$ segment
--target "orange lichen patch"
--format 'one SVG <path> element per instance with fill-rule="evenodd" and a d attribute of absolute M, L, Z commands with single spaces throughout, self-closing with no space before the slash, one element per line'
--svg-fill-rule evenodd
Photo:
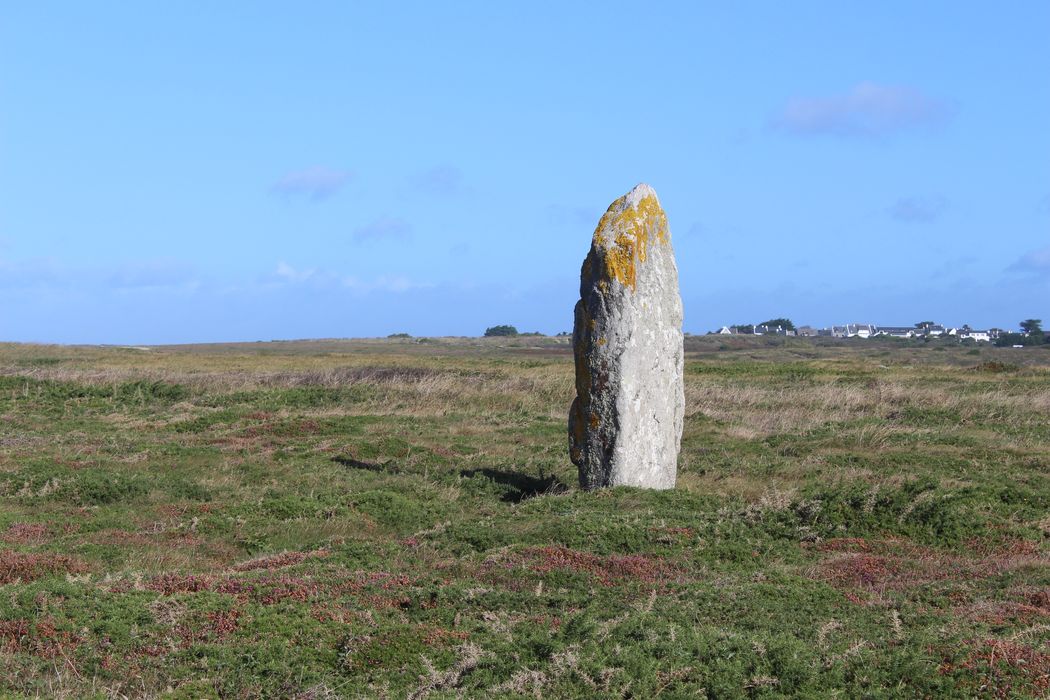
<path fill-rule="evenodd" d="M 650 243 L 665 244 L 668 240 L 668 229 L 666 216 L 654 195 L 645 196 L 633 207 L 623 207 L 623 197 L 612 204 L 600 221 L 593 238 L 593 246 L 597 249 L 605 249 L 604 262 L 606 277 L 617 281 L 635 291 L 637 283 L 637 264 L 646 262 Z M 607 228 L 616 232 L 610 246 L 601 234 Z"/>
<path fill-rule="evenodd" d="M 597 412 L 591 411 L 589 418 L 589 424 L 592 429 L 598 429 L 600 422 L 599 416 Z"/>

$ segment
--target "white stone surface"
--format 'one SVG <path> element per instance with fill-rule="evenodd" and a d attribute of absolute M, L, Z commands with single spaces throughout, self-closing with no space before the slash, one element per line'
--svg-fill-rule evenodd
<path fill-rule="evenodd" d="M 652 188 L 642 183 L 612 204 L 599 223 L 581 272 L 581 298 L 575 309 L 574 338 L 577 396 L 570 409 L 569 428 L 570 458 L 579 468 L 581 486 L 586 489 L 623 485 L 662 489 L 675 487 L 684 411 L 682 308 L 677 270 L 666 217 Z"/>

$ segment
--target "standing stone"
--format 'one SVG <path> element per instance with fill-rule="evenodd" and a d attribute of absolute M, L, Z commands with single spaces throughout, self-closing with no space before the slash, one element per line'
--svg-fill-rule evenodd
<path fill-rule="evenodd" d="M 570 459 L 578 466 L 581 488 L 592 489 L 621 485 L 663 489 L 674 488 L 684 415 L 682 307 L 677 270 L 666 216 L 653 189 L 642 183 L 610 206 L 599 222 L 581 272 L 581 298 L 575 308 L 574 335 L 576 397 L 571 406 L 569 420 Z"/>

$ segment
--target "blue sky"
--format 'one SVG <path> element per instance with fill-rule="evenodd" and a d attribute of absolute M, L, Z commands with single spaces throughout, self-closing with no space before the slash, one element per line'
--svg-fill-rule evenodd
<path fill-rule="evenodd" d="M 0 17 L 0 340 L 82 343 L 152 343 L 387 335 L 475 335 L 496 323 L 552 333 L 570 329 L 580 266 L 599 216 L 610 202 L 642 180 L 655 187 L 670 217 L 689 332 L 786 315 L 800 324 L 941 322 L 1014 327 L 1022 318 L 1050 316 L 1050 3 L 600 3 L 245 3 L 9 3 Z"/>

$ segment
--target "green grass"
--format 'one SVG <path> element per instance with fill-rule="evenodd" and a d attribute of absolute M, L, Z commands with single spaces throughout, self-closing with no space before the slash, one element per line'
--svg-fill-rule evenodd
<path fill-rule="evenodd" d="M 137 349 L 0 345 L 0 697 L 635 697 L 1046 697 L 1050 683 L 1050 352 L 903 342 L 687 338 L 687 415 L 677 490 L 580 492 L 566 450 L 565 417 L 572 393 L 572 359 L 565 339 L 523 338 L 289 342 Z"/>

